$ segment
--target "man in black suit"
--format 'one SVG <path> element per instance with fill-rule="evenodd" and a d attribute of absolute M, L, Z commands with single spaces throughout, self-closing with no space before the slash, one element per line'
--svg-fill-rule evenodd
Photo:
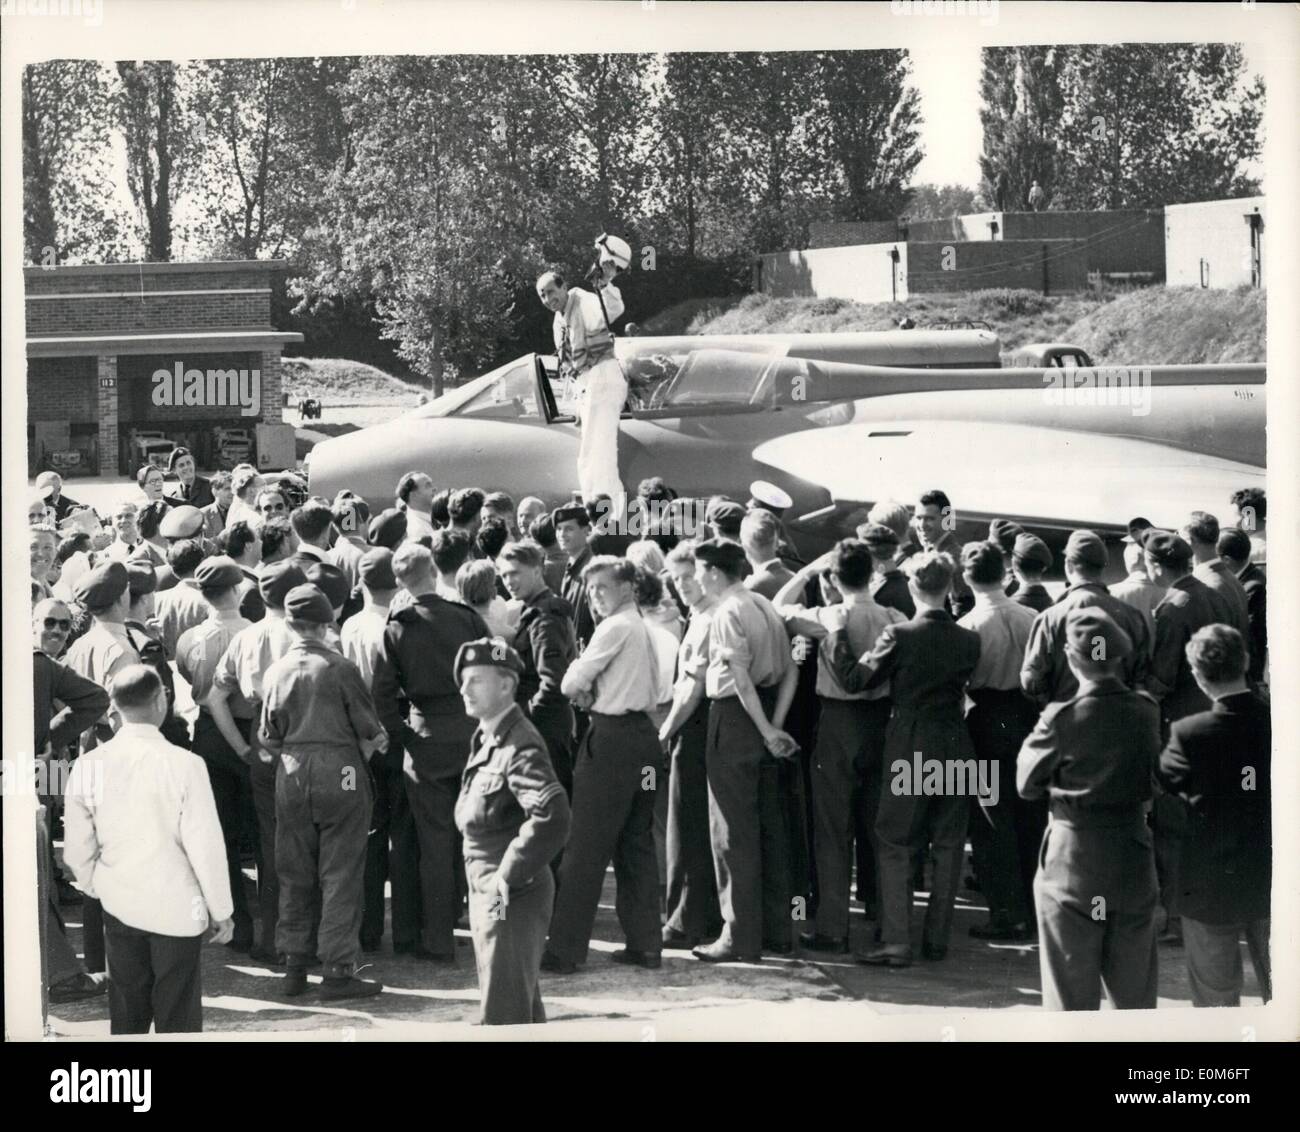
<path fill-rule="evenodd" d="M 1185 648 L 1195 680 L 1214 707 L 1176 722 L 1159 762 L 1159 775 L 1165 787 L 1185 802 L 1190 818 L 1182 849 L 1180 901 L 1185 949 L 1194 1006 L 1239 1006 L 1243 979 L 1239 940 L 1244 932 L 1264 1002 L 1272 996 L 1268 950 L 1271 872 L 1271 733 L 1269 705 L 1246 684 L 1247 653 L 1243 636 L 1228 626 L 1216 624 L 1198 630 Z"/>
<path fill-rule="evenodd" d="M 215 502 L 210 480 L 197 474 L 197 465 L 193 455 L 188 448 L 178 447 L 170 454 L 168 469 L 170 473 L 176 476 L 177 482 L 164 489 L 168 499 L 189 504 L 201 510 Z"/>
<path fill-rule="evenodd" d="M 38 493 L 45 496 L 47 506 L 54 510 L 56 523 L 61 523 L 73 510 L 82 506 L 75 500 L 62 494 L 63 481 L 60 475 L 53 471 L 45 471 L 38 476 L 35 485 Z"/>
<path fill-rule="evenodd" d="M 1249 624 L 1249 634 L 1247 638 L 1249 649 L 1248 679 L 1252 685 L 1266 684 L 1268 645 L 1266 613 L 1266 590 L 1267 580 L 1265 567 L 1251 560 L 1252 544 L 1246 532 L 1238 529 L 1229 529 L 1221 532 L 1218 543 L 1219 556 L 1234 573 L 1242 585 L 1246 594 Z"/>
<path fill-rule="evenodd" d="M 593 556 L 589 544 L 591 536 L 591 518 L 585 506 L 572 502 L 551 512 L 551 519 L 557 542 L 568 558 L 561 582 L 559 595 L 572 609 L 575 632 L 579 651 L 591 640 L 595 625 L 582 572 Z"/>
<path fill-rule="evenodd" d="M 912 859 L 918 849 L 931 846 L 934 876 L 922 939 L 922 955 L 936 961 L 946 956 L 963 857 L 971 797 L 976 789 L 965 769 L 975 767 L 973 747 L 963 713 L 965 687 L 980 657 L 980 635 L 958 626 L 943 606 L 952 586 L 953 563 L 945 553 L 924 552 L 908 561 L 909 586 L 918 612 L 913 620 L 884 627 L 870 653 L 856 658 L 843 629 L 828 636 L 832 670 L 843 688 L 850 693 L 881 686 L 888 680 L 894 706 L 885 737 L 884 774 L 889 787 L 883 791 L 877 817 L 882 945 L 859 957 L 865 964 L 908 967 L 912 960 L 910 928 Z M 912 769 L 937 763 L 942 779 L 941 789 L 929 790 L 930 770 L 920 782 Z M 966 789 L 955 789 L 958 763 Z"/>

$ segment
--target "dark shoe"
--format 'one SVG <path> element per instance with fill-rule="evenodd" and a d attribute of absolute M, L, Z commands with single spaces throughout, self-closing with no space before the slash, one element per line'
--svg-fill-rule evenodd
<path fill-rule="evenodd" d="M 227 948 L 233 952 L 241 954 L 250 954 L 253 949 L 253 941 L 252 937 L 244 938 L 235 937 L 226 944 Z"/>
<path fill-rule="evenodd" d="M 93 998 L 105 994 L 108 988 L 107 977 L 97 980 L 85 973 L 80 973 L 49 988 L 49 1001 L 54 1004 L 64 1004 Z"/>
<path fill-rule="evenodd" d="M 250 959 L 271 966 L 279 967 L 283 965 L 283 960 L 279 954 L 271 950 L 258 946 L 250 949 L 248 953 Z"/>
<path fill-rule="evenodd" d="M 855 960 L 861 964 L 874 966 L 884 966 L 892 968 L 907 968 L 913 963 L 910 948 L 904 945 L 883 945 L 864 954 L 856 955 Z"/>
<path fill-rule="evenodd" d="M 611 953 L 610 958 L 613 962 L 625 965 L 634 965 L 649 969 L 659 969 L 662 964 L 662 958 L 660 953 L 651 953 L 625 948 Z"/>
<path fill-rule="evenodd" d="M 987 925 L 974 925 L 968 930 L 971 937 L 980 940 L 1010 942 L 1024 942 L 1034 939 L 1034 928 L 1026 922 L 1012 923 L 990 921 Z"/>
<path fill-rule="evenodd" d="M 454 953 L 443 953 L 431 951 L 421 947 L 417 947 L 414 952 L 416 958 L 427 962 L 444 965 L 455 965 L 456 957 Z"/>
<path fill-rule="evenodd" d="M 761 955 L 743 955 L 737 952 L 724 940 L 720 939 L 711 944 L 699 946 L 692 948 L 692 954 L 702 961 L 714 963 L 742 962 L 757 963 L 761 961 Z"/>
<path fill-rule="evenodd" d="M 321 989 L 321 997 L 325 1000 L 333 1000 L 361 998 L 377 995 L 383 991 L 383 984 L 377 981 L 362 979 L 352 976 L 334 977 L 326 976 L 323 981 Z"/>
<path fill-rule="evenodd" d="M 928 961 L 942 961 L 946 958 L 948 951 L 947 946 L 939 946 L 923 943 L 921 950 L 922 957 Z"/>
<path fill-rule="evenodd" d="M 577 972 L 577 964 L 563 960 L 548 951 L 543 954 L 540 964 L 540 971 L 560 975 L 569 975 Z"/>
<path fill-rule="evenodd" d="M 848 939 L 824 936 L 814 932 L 800 933 L 800 946 L 806 950 L 842 954 L 848 951 Z"/>
<path fill-rule="evenodd" d="M 305 967 L 293 966 L 288 968 L 281 984 L 281 993 L 286 997 L 296 997 L 304 994 L 310 989 Z"/>
<path fill-rule="evenodd" d="M 699 941 L 699 937 L 678 930 L 665 925 L 662 931 L 662 942 L 665 947 L 684 948 L 694 947 Z"/>

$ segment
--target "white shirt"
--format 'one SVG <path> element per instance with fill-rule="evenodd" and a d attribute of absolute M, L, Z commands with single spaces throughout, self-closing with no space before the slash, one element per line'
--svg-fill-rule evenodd
<path fill-rule="evenodd" d="M 345 621 L 340 632 L 342 654 L 357 667 L 367 688 L 372 686 L 376 660 L 382 647 L 389 611 L 388 606 L 373 606 L 368 604 Z"/>
<path fill-rule="evenodd" d="M 211 920 L 227 920 L 233 912 L 224 841 L 206 768 L 202 758 L 167 742 L 156 727 L 126 722 L 112 740 L 78 757 L 65 790 L 65 829 L 64 860 L 86 894 L 100 900 L 108 913 L 129 926 L 160 935 L 189 938 L 203 933 Z"/>
<path fill-rule="evenodd" d="M 410 507 L 404 507 L 407 520 L 406 540 L 413 542 L 427 536 L 431 537 L 435 529 L 429 516 Z"/>
<path fill-rule="evenodd" d="M 652 711 L 666 698 L 659 687 L 659 659 L 650 635 L 650 626 L 644 622 L 634 603 L 629 602 L 624 608 L 608 616 L 597 625 L 590 641 L 580 656 L 571 663 L 562 680 L 561 692 L 568 697 L 589 690 L 594 692 L 593 712 L 612 715 Z"/>
<path fill-rule="evenodd" d="M 663 702 L 671 700 L 677 656 L 678 642 L 675 636 L 661 625 L 643 616 L 643 621 L 649 631 L 652 645 L 658 661 L 659 691 L 665 698 Z"/>

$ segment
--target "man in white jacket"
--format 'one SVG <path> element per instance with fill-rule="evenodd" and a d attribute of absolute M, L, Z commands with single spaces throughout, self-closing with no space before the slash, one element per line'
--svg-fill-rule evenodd
<path fill-rule="evenodd" d="M 109 977 L 110 1027 L 113 1034 L 148 1033 L 197 1032 L 202 1030 L 200 950 L 207 927 L 214 926 L 211 943 L 225 943 L 233 937 L 233 909 L 224 842 L 205 763 L 197 755 L 169 743 L 158 729 L 169 711 L 163 685 L 153 668 L 136 664 L 123 668 L 110 680 L 109 695 L 123 723 L 113 739 L 78 757 L 65 790 L 65 861 L 86 895 L 99 899 L 103 907 Z"/>
<path fill-rule="evenodd" d="M 624 306 L 619 289 L 612 284 L 615 277 L 630 264 L 631 248 L 618 237 L 602 236 L 597 242 L 599 269 L 597 293 L 569 286 L 557 272 L 546 272 L 536 281 L 540 301 L 555 314 L 553 332 L 561 373 L 582 425 L 578 463 L 579 488 L 586 503 L 603 494 L 618 502 L 624 490 L 618 471 L 617 452 L 619 418 L 628 394 L 627 380 L 614 353 L 614 335 L 609 325 L 623 314 Z"/>

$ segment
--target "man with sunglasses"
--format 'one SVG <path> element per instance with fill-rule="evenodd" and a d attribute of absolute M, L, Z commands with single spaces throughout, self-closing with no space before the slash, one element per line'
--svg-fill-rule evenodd
<path fill-rule="evenodd" d="M 283 493 L 277 488 L 272 486 L 267 486 L 258 491 L 255 503 L 255 509 L 259 517 L 266 519 L 288 516 L 289 508 Z"/>
<path fill-rule="evenodd" d="M 66 756 L 69 746 L 75 747 L 80 734 L 104 714 L 110 705 L 106 691 L 55 660 L 65 646 L 72 622 L 68 606 L 52 598 L 39 602 L 33 613 L 34 748 L 37 760 L 45 765 L 37 798 L 45 808 L 49 874 L 54 880 L 43 909 L 46 917 L 45 949 L 48 986 L 51 1003 L 65 1003 L 102 995 L 107 989 L 107 980 L 92 978 L 69 943 L 56 900 L 57 888 L 70 888 L 62 878 L 53 853 L 53 831 L 62 807 L 61 775 L 55 769 L 69 766 Z"/>

